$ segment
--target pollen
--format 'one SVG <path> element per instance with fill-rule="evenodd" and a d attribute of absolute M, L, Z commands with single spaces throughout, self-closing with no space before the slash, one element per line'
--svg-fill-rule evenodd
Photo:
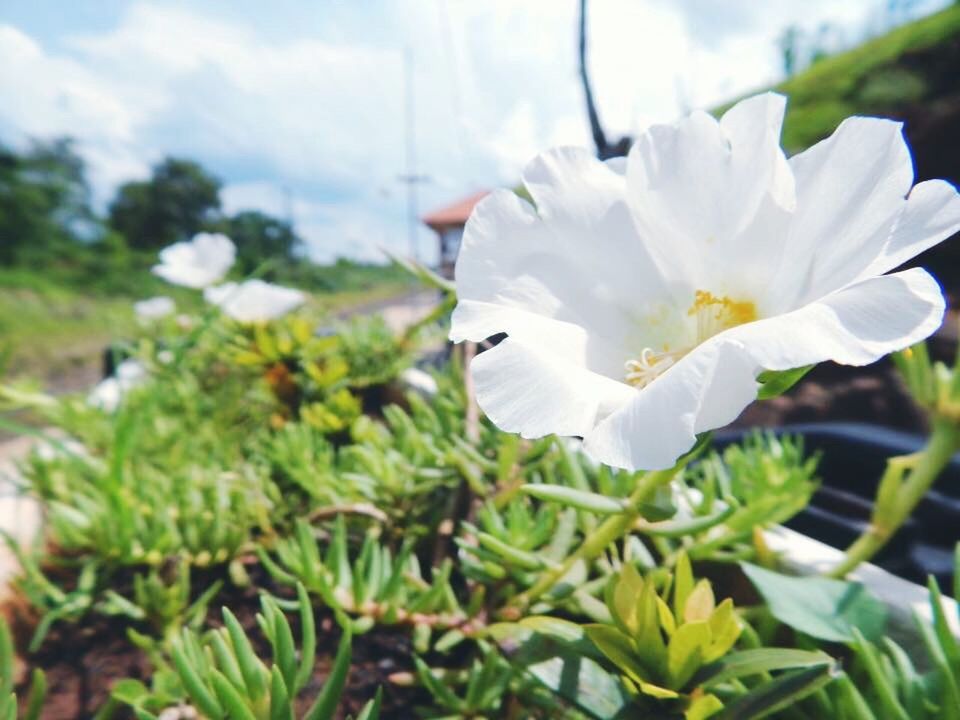
<path fill-rule="evenodd" d="M 719 297 L 708 291 L 696 290 L 693 303 L 687 312 L 688 316 L 694 317 L 697 324 L 697 340 L 698 344 L 723 331 L 759 319 L 755 304 L 751 301 L 738 301 L 725 296 Z"/>
<path fill-rule="evenodd" d="M 625 364 L 625 382 L 639 388 L 644 388 L 674 365 L 693 348 L 725 330 L 757 320 L 759 316 L 753 301 L 734 300 L 725 295 L 719 297 L 708 291 L 699 289 L 695 291 L 693 303 L 686 313 L 695 321 L 695 341 L 688 347 L 672 350 L 666 344 L 659 350 L 647 347 L 641 351 L 638 358 L 629 360 Z"/>

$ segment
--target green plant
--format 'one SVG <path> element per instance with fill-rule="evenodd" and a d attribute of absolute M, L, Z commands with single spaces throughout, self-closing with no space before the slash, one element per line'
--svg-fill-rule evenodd
<path fill-rule="evenodd" d="M 271 659 L 268 664 L 258 657 L 250 640 L 237 619 L 227 608 L 223 609 L 224 626 L 201 636 L 185 627 L 171 645 L 171 661 L 184 696 L 203 716 L 212 720 L 227 718 L 242 720 L 293 720 L 294 702 L 311 680 L 315 662 L 316 640 L 313 610 L 305 589 L 300 585 L 297 590 L 301 634 L 299 658 L 290 625 L 275 600 L 267 595 L 261 595 L 261 611 L 257 616 L 257 624 L 271 646 Z M 332 668 L 322 689 L 303 716 L 301 720 L 328 720 L 334 716 L 349 673 L 351 634 L 348 626 L 343 632 Z M 174 704 L 178 700 L 169 689 L 157 693 L 136 680 L 126 680 L 114 689 L 114 698 L 135 708 L 139 719 L 156 718 L 159 711 Z M 379 695 L 363 709 L 361 717 L 372 720 L 379 716 Z"/>
<path fill-rule="evenodd" d="M 22 712 L 18 713 L 18 699 L 13 689 L 14 665 L 15 659 L 14 650 L 9 628 L 5 620 L 0 617 L 0 719 L 5 720 L 37 720 L 42 712 L 47 686 L 45 674 L 39 669 L 33 669 L 31 676 L 31 681 L 24 708 Z"/>

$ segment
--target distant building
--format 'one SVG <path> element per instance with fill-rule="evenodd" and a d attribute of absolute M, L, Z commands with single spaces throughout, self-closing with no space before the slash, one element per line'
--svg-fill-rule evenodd
<path fill-rule="evenodd" d="M 489 191 L 481 191 L 470 195 L 448 206 L 443 207 L 425 215 L 421 219 L 423 223 L 429 227 L 437 234 L 439 245 L 439 269 L 442 276 L 452 279 L 454 267 L 459 250 L 466 222 L 477 203 L 487 195 Z"/>

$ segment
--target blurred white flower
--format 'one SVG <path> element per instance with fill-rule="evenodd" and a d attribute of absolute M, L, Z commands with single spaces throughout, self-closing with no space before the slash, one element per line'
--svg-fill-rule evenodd
<path fill-rule="evenodd" d="M 172 314 L 176 310 L 174 300 L 166 296 L 157 296 L 137 302 L 133 305 L 134 311 L 138 319 L 142 321 L 149 321 L 159 319 Z"/>
<path fill-rule="evenodd" d="M 222 280 L 235 261 L 236 249 L 232 241 L 226 236 L 222 234 L 199 233 L 189 241 L 179 242 L 165 248 L 159 253 L 160 263 L 152 268 L 152 272 L 171 283 L 196 289 L 206 288 Z"/>
<path fill-rule="evenodd" d="M 413 367 L 404 369 L 399 376 L 400 382 L 415 391 L 423 395 L 428 396 L 436 395 L 438 391 L 438 387 L 436 379 L 431 375 L 423 370 Z"/>
<path fill-rule="evenodd" d="M 761 370 L 785 370 L 831 359 L 842 364 L 863 365 L 929 336 L 941 323 L 945 303 L 937 282 L 921 268 L 883 275 L 960 229 L 960 199 L 952 185 L 935 179 L 913 186 L 912 162 L 899 123 L 859 116 L 845 120 L 831 137 L 788 160 L 778 145 L 785 99 L 767 93 L 739 103 L 718 120 L 700 111 L 672 126 L 653 126 L 638 139 L 628 158 L 602 163 L 585 150 L 565 148 L 544 153 L 527 165 L 523 181 L 535 204 L 498 190 L 478 205 L 467 224 L 456 270 L 458 304 L 452 320 L 451 339 L 477 341 L 503 331 L 509 338 L 476 358 L 471 367 L 480 405 L 497 426 L 532 438 L 551 433 L 583 437 L 586 451 L 602 463 L 631 469 L 668 467 L 694 444 L 696 434 L 730 423 L 755 398 Z"/>
<path fill-rule="evenodd" d="M 89 404 L 106 412 L 114 412 L 118 408 L 123 397 L 129 390 L 142 384 L 147 376 L 146 370 L 140 362 L 134 359 L 126 359 L 118 365 L 113 376 L 107 378 L 98 383 L 89 394 L 87 400 Z"/>
<path fill-rule="evenodd" d="M 40 441 L 33 447 L 33 451 L 39 459 L 47 462 L 62 458 L 66 458 L 91 459 L 91 455 L 85 446 L 76 439 L 67 437 L 56 439 L 44 439 Z"/>
<path fill-rule="evenodd" d="M 243 322 L 253 322 L 273 320 L 290 312 L 305 302 L 306 298 L 305 294 L 298 290 L 268 283 L 258 279 L 251 279 L 239 284 L 231 282 L 219 286 L 208 288 L 203 292 L 205 300 L 220 307 L 223 312 L 235 320 Z"/>

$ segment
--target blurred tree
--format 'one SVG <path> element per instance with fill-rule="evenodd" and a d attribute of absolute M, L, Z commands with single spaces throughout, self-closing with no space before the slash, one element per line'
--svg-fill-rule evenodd
<path fill-rule="evenodd" d="M 222 226 L 224 231 L 233 241 L 237 248 L 237 267 L 245 274 L 251 273 L 266 260 L 271 259 L 291 261 L 296 259 L 302 242 L 287 222 L 258 211 L 244 211 L 227 219 Z"/>
<path fill-rule="evenodd" d="M 75 241 L 93 241 L 99 236 L 99 227 L 90 206 L 90 191 L 85 179 L 83 159 L 76 153 L 72 139 L 61 138 L 48 141 L 34 141 L 23 155 L 0 147 L 0 263 L 40 264 L 70 250 Z"/>
<path fill-rule="evenodd" d="M 196 162 L 175 158 L 167 158 L 154 167 L 150 180 L 129 182 L 121 186 L 109 210 L 109 223 L 112 228 L 125 236 L 130 247 L 136 249 L 157 249 L 186 238 L 208 227 L 218 219 L 220 207 L 219 191 L 222 183 Z"/>
<path fill-rule="evenodd" d="M 799 53 L 801 42 L 802 32 L 798 26 L 794 25 L 790 25 L 785 28 L 778 39 L 778 45 L 781 52 L 782 64 L 785 77 L 791 77 L 799 70 Z"/>

